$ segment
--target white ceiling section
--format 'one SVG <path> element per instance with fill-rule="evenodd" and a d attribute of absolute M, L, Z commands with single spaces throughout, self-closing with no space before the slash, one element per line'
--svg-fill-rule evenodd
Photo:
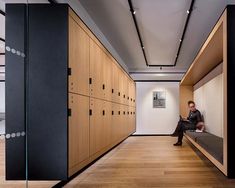
<path fill-rule="evenodd" d="M 148 63 L 150 65 L 174 65 L 175 60 L 184 28 L 185 23 L 188 15 L 187 10 L 191 9 L 190 8 L 191 0 L 132 0 L 133 4 L 133 8 L 136 10 L 136 14 L 137 21 L 140 31 L 141 36 L 144 44 L 144 48 L 146 52 Z"/>
<path fill-rule="evenodd" d="M 134 23 L 131 14 L 128 2 L 127 0 L 79 0 L 99 28 L 112 45 L 117 52 L 122 58 L 128 67 L 128 68 L 132 67 L 136 68 L 141 67 L 145 68 L 145 62 L 139 42 Z"/>
<path fill-rule="evenodd" d="M 162 70 L 158 67 L 147 67 L 143 55 L 137 33 L 128 4 L 128 0 L 79 0 L 84 8 L 88 13 L 102 32 L 107 38 L 111 44 L 124 61 L 129 69 L 133 78 L 139 80 L 147 78 L 153 78 L 153 76 L 146 76 L 146 74 L 133 74 L 133 72 L 163 72 L 185 72 L 193 61 L 197 53 L 220 16 L 227 4 L 235 4 L 235 0 L 195 0 L 195 1 L 191 15 L 182 45 L 176 66 L 174 67 L 163 67 Z M 174 64 L 175 57 L 177 52 L 187 16 L 187 11 L 190 7 L 191 0 L 132 0 L 133 6 L 136 11 L 136 17 L 137 21 L 149 64 Z M 156 75 L 153 80 L 163 80 L 163 76 Z M 164 78 L 174 79 L 174 74 L 166 75 Z M 176 80 L 180 78 L 179 74 L 175 74 L 175 78 Z"/>

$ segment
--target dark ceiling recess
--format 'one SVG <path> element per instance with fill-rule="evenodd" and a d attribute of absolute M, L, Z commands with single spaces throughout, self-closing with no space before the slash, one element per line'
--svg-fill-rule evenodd
<path fill-rule="evenodd" d="M 5 16 L 5 12 L 1 10 L 0 9 L 0 14 L 1 14 Z"/>
<path fill-rule="evenodd" d="M 136 29 L 139 39 L 140 43 L 143 53 L 146 64 L 146 66 L 151 67 L 161 67 L 159 68 L 166 67 L 175 67 L 177 63 L 178 57 L 179 56 L 182 45 L 187 28 L 191 15 L 193 8 L 195 0 L 192 0 L 190 6 L 189 10 L 186 12 L 188 12 L 187 17 L 184 28 L 181 39 L 179 39 L 180 41 L 176 56 L 173 66 L 172 64 L 168 65 L 164 64 L 166 65 L 154 64 L 156 65 L 150 64 L 149 64 L 147 59 L 143 43 L 139 29 L 136 18 L 135 13 L 135 9 L 134 11 L 133 5 L 131 0 L 128 0 L 129 5 L 130 9 L 133 19 Z"/>
<path fill-rule="evenodd" d="M 49 3 L 57 3 L 57 1 L 55 0 L 48 0 Z"/>

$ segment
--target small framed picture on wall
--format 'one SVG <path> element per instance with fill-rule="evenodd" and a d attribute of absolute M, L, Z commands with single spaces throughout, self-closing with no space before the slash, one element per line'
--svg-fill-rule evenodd
<path fill-rule="evenodd" d="M 153 91 L 153 108 L 166 108 L 166 92 L 164 91 Z"/>

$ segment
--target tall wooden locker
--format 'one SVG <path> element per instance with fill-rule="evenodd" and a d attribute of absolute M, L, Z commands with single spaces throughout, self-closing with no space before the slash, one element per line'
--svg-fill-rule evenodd
<path fill-rule="evenodd" d="M 69 96 L 69 107 L 71 110 L 71 114 L 69 117 L 68 131 L 69 135 L 69 175 L 71 175 L 78 171 L 83 162 L 88 160 L 89 158 L 89 135 L 90 131 L 89 124 L 89 97 L 70 93 Z"/>
<path fill-rule="evenodd" d="M 119 94 L 118 96 L 119 92 L 119 74 L 118 65 L 115 64 L 117 63 L 112 61 L 112 101 L 117 102 L 119 102 Z"/>
<path fill-rule="evenodd" d="M 99 46 L 98 46 L 94 40 L 90 39 L 90 79 L 90 95 L 91 97 L 95 97 L 100 99 L 104 99 L 104 95 L 103 86 L 104 85 L 103 81 L 104 67 L 103 68 L 104 62 L 103 62 L 105 54 Z"/>
<path fill-rule="evenodd" d="M 112 99 L 112 62 L 110 58 L 107 54 L 104 53 L 103 56 L 103 84 L 102 86 L 104 98 L 105 99 L 109 101 L 113 100 Z"/>
<path fill-rule="evenodd" d="M 99 99 L 91 98 L 90 99 L 90 141 L 90 154 L 93 155 L 95 154 L 104 148 L 106 144 L 105 131 L 105 120 L 104 122 L 105 110 L 104 101 Z"/>
<path fill-rule="evenodd" d="M 69 17 L 69 71 L 69 92 L 71 92 L 75 93 L 89 96 L 89 43 L 89 37 L 87 34 L 78 24 L 72 17 Z"/>

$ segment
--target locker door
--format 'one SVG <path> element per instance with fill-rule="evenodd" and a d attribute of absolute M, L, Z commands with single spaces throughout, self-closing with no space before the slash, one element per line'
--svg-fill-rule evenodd
<path fill-rule="evenodd" d="M 105 131 L 104 117 L 105 113 L 104 106 L 104 101 L 102 100 L 91 98 L 90 99 L 90 108 L 91 112 L 90 117 L 90 155 L 92 155 L 101 150 L 105 145 L 105 140 L 106 142 L 105 135 Z"/>
<path fill-rule="evenodd" d="M 69 176 L 70 176 L 74 173 L 79 170 L 79 164 L 83 161 L 89 158 L 89 97 L 87 97 L 69 93 L 69 107 L 71 110 L 71 116 L 69 116 Z"/>
<path fill-rule="evenodd" d="M 121 69 L 118 70 L 119 77 L 118 75 L 119 80 L 119 84 L 118 95 L 118 102 L 122 104 L 123 104 L 123 100 L 124 102 L 123 97 L 123 84 L 124 82 L 123 73 Z"/>
<path fill-rule="evenodd" d="M 116 66 L 116 62 L 113 61 L 112 64 L 112 101 L 117 102 L 119 101 L 118 93 L 119 91 L 119 70 L 117 64 Z"/>
<path fill-rule="evenodd" d="M 114 103 L 112 105 L 112 111 L 111 126 L 111 133 L 112 143 L 116 142 L 119 138 L 119 117 L 120 115 L 118 114 L 119 110 L 119 108 L 118 104 Z"/>
<path fill-rule="evenodd" d="M 112 81 L 111 77 L 112 69 L 112 62 L 109 56 L 104 53 L 103 56 L 103 64 L 104 64 L 103 68 L 104 72 L 103 77 L 103 91 L 104 99 L 111 101 L 112 97 L 112 90 L 111 85 Z"/>
<path fill-rule="evenodd" d="M 103 97 L 103 88 L 102 90 L 103 84 L 103 52 L 97 44 L 91 39 L 90 40 L 90 96 L 102 99 Z"/>
<path fill-rule="evenodd" d="M 69 16 L 69 66 L 70 70 L 69 83 L 69 91 L 72 92 L 89 96 L 89 37 L 79 25 Z"/>
<path fill-rule="evenodd" d="M 111 139 L 111 133 L 112 129 L 111 125 L 112 115 L 112 103 L 110 102 L 106 102 L 108 101 L 104 102 L 104 108 L 105 112 L 104 117 L 104 132 L 105 142 L 105 146 L 109 146 L 107 145 L 111 144 L 112 140 Z"/>

